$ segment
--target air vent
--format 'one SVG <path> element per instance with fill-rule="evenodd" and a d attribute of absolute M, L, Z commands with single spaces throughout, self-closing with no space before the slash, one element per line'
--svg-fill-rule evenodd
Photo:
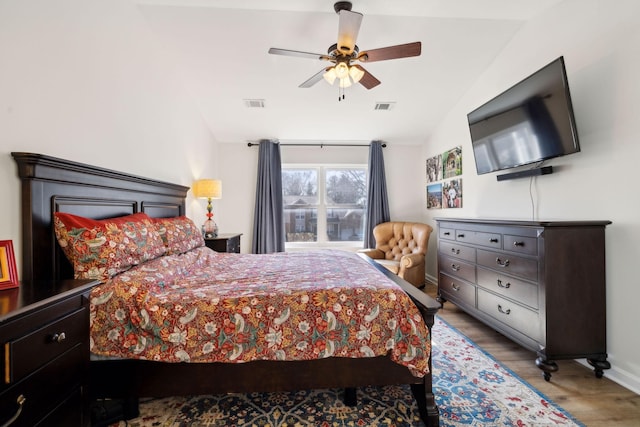
<path fill-rule="evenodd" d="M 395 105 L 395 102 L 377 102 L 375 105 L 374 109 L 377 110 L 387 111 L 393 109 Z"/>
<path fill-rule="evenodd" d="M 244 102 L 246 107 L 249 108 L 265 108 L 265 100 L 263 99 L 245 99 Z"/>

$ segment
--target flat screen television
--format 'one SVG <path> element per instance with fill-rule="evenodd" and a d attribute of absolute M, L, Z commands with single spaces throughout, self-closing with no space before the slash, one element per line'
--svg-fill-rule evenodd
<path fill-rule="evenodd" d="M 579 152 L 580 148 L 563 56 L 552 62 L 468 114 L 468 119 L 477 173 L 482 174 L 508 169 L 544 161 L 553 158 Z M 551 167 L 546 167 L 542 174 L 551 173 Z"/>

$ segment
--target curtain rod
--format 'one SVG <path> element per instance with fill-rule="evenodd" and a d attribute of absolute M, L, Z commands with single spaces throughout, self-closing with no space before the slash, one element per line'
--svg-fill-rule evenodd
<path fill-rule="evenodd" d="M 279 145 L 284 146 L 318 146 L 322 148 L 325 147 L 369 147 L 371 144 L 335 144 L 315 143 L 311 143 L 307 144 L 303 143 L 279 143 Z M 254 143 L 248 142 L 247 145 L 249 147 L 255 146 L 259 146 L 259 143 Z M 387 146 L 385 143 L 381 144 L 383 148 Z"/>

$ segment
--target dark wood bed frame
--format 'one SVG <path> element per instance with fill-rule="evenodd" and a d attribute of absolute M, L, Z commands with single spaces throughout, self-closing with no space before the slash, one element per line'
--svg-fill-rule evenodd
<path fill-rule="evenodd" d="M 90 395 L 94 398 L 123 398 L 136 403 L 138 397 L 159 397 L 237 392 L 272 391 L 288 391 L 323 388 L 346 388 L 345 399 L 349 404 L 355 404 L 355 388 L 368 385 L 410 384 L 422 418 L 427 426 L 438 426 L 439 416 L 432 388 L 432 377 L 430 373 L 422 378 L 416 378 L 406 368 L 391 361 L 388 356 L 371 358 L 332 358 L 310 361 L 257 361 L 241 364 L 213 363 L 167 363 L 133 360 L 91 361 Z M 13 152 L 13 156 L 18 166 L 18 174 L 21 180 L 22 238 L 22 280 L 73 278 L 72 268 L 57 244 L 52 226 L 53 213 L 58 211 L 99 219 L 144 212 L 154 217 L 171 217 L 185 214 L 185 200 L 188 187 L 154 180 L 39 154 Z M 383 272 L 403 288 L 416 304 L 429 328 L 433 326 L 435 314 L 441 305 L 410 284 L 369 260 L 371 265 Z"/>

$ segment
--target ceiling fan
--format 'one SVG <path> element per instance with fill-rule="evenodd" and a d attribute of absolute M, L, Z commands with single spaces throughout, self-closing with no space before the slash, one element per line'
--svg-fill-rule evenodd
<path fill-rule="evenodd" d="M 334 65 L 324 68 L 300 85 L 301 88 L 309 88 L 324 78 L 329 84 L 333 84 L 337 78 L 342 94 L 340 99 L 344 99 L 343 89 L 350 86 L 354 82 L 358 82 L 367 89 L 371 89 L 382 83 L 359 64 L 353 64 L 357 61 L 364 63 L 417 56 L 421 55 L 421 42 L 416 42 L 380 48 L 361 52 L 356 44 L 358 34 L 363 16 L 361 13 L 351 11 L 353 5 L 348 1 L 339 1 L 334 4 L 334 10 L 339 16 L 339 23 L 337 43 L 330 46 L 326 54 L 321 54 L 275 48 L 270 48 L 268 53 L 273 54 L 315 59 L 329 62 Z"/>

